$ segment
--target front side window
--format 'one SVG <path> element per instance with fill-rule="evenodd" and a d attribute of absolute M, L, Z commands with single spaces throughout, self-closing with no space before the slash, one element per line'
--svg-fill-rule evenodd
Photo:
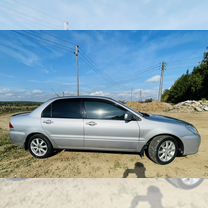
<path fill-rule="evenodd" d="M 71 118 L 78 119 L 82 118 L 81 107 L 81 103 L 79 99 L 61 99 L 55 101 L 47 107 L 46 107 L 42 113 L 42 117 L 63 118 Z"/>
<path fill-rule="evenodd" d="M 124 120 L 124 116 L 127 110 L 109 101 L 95 100 L 87 100 L 83 103 L 85 104 L 86 116 L 87 119 L 101 119 L 118 120 Z"/>

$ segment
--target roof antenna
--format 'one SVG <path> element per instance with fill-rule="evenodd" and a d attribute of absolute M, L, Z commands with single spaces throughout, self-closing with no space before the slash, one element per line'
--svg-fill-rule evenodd
<path fill-rule="evenodd" d="M 51 89 L 57 97 L 62 97 L 57 93 L 56 92 L 52 87 Z"/>

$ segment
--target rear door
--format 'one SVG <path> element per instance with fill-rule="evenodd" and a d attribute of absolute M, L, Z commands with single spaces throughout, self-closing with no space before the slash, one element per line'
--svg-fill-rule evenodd
<path fill-rule="evenodd" d="M 110 101 L 102 99 L 84 99 L 85 116 L 84 123 L 84 130 L 85 128 L 84 139 L 85 147 L 91 149 L 119 150 L 134 151 L 138 150 L 139 138 L 139 128 L 138 121 L 134 120 L 127 122 L 124 120 L 124 116 L 127 110 L 121 107 Z"/>
<path fill-rule="evenodd" d="M 81 104 L 81 99 L 75 98 L 74 99 L 70 98 L 71 99 L 60 99 L 55 101 L 48 106 L 42 113 L 42 115 L 41 122 L 44 129 L 50 137 L 59 147 L 64 148 L 77 148 L 81 147 L 82 148 L 84 144 L 83 137 L 83 131 L 84 133 L 83 124 L 83 120 Z"/>

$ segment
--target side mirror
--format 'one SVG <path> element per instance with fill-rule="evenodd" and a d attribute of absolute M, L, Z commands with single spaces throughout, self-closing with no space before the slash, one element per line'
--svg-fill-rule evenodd
<path fill-rule="evenodd" d="M 127 122 L 128 122 L 132 120 L 133 120 L 133 114 L 129 112 L 126 112 L 124 116 L 124 120 Z"/>

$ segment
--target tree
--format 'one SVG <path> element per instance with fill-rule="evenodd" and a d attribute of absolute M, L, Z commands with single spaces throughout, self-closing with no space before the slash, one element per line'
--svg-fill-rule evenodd
<path fill-rule="evenodd" d="M 184 74 L 177 80 L 176 81 L 170 89 L 171 90 L 166 90 L 163 94 L 162 99 L 167 102 L 176 103 L 187 100 L 192 99 L 198 100 L 204 98 L 208 99 L 208 52 L 204 52 L 204 57 L 201 63 L 193 69 L 192 73 L 186 72 L 186 74 Z"/>

